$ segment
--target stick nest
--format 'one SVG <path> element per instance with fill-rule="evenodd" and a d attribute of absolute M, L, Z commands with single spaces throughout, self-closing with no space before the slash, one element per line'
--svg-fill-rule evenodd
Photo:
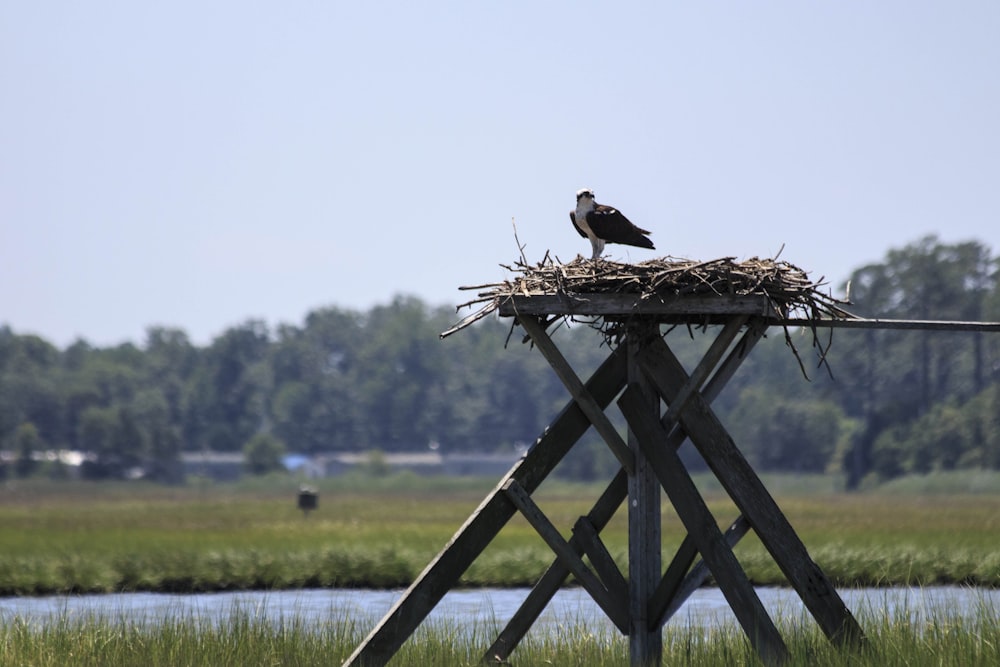
<path fill-rule="evenodd" d="M 460 305 L 457 309 L 477 307 L 474 312 L 443 333 L 442 337 L 452 334 L 497 311 L 503 300 L 516 296 L 553 295 L 577 296 L 591 294 L 636 294 L 640 300 L 673 298 L 684 295 L 766 296 L 779 319 L 850 318 L 854 316 L 841 308 L 849 303 L 822 292 L 825 282 L 811 280 L 805 271 L 785 261 L 754 258 L 738 262 L 732 257 L 701 261 L 665 257 L 636 264 L 623 264 L 602 259 L 592 260 L 579 257 L 567 264 L 559 263 L 547 255 L 536 265 L 528 265 L 523 257 L 512 266 L 500 265 L 514 276 L 504 282 L 460 287 L 461 290 L 480 290 L 476 298 Z M 616 330 L 614 323 L 591 322 L 609 335 Z"/>

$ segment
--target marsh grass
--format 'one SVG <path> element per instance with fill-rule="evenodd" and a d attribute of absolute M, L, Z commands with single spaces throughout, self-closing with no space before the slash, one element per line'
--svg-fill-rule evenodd
<path fill-rule="evenodd" d="M 342 663 L 363 638 L 373 619 L 332 615 L 322 623 L 293 616 L 270 620 L 260 609 L 236 608 L 224 620 L 184 619 L 150 621 L 115 617 L 64 618 L 54 623 L 35 625 L 21 618 L 10 619 L 0 627 L 0 664 L 42 667 L 119 665 L 123 666 L 326 665 Z M 947 610 L 862 611 L 858 616 L 869 637 L 861 650 L 840 649 L 831 644 L 813 624 L 803 624 L 800 619 L 777 619 L 791 655 L 791 664 L 821 667 L 874 665 L 949 666 L 1000 664 L 1000 623 L 995 610 L 985 604 L 970 615 Z M 609 629 L 595 632 L 582 622 L 571 622 L 555 631 L 531 633 L 510 657 L 509 665 L 569 664 L 583 666 L 628 664 L 628 640 Z M 422 626 L 411 640 L 407 641 L 390 663 L 397 666 L 476 665 L 500 628 L 495 621 L 466 628 L 441 622 Z M 742 633 L 731 625 L 707 631 L 693 626 L 668 627 L 663 631 L 664 664 L 702 666 L 758 664 L 754 652 Z"/>
<path fill-rule="evenodd" d="M 368 481 L 353 477 L 320 482 L 320 507 L 306 519 L 295 506 L 297 483 L 287 478 L 254 481 L 230 486 L 197 482 L 183 489 L 139 484 L 9 483 L 0 490 L 0 596 L 136 591 L 187 592 L 328 587 L 392 588 L 408 585 L 447 542 L 493 486 L 496 480 L 427 478 L 393 475 Z M 902 487 L 852 494 L 838 492 L 832 479 L 768 478 L 766 482 L 815 560 L 838 586 L 963 584 L 1000 587 L 1000 554 L 995 545 L 1000 523 L 1000 491 L 980 474 L 974 481 L 979 493 L 906 493 Z M 515 516 L 461 578 L 462 586 L 525 586 L 534 583 L 554 557 L 526 521 Z M 535 500 L 563 534 L 590 508 L 603 486 L 546 482 Z M 785 578 L 752 533 L 737 548 L 737 554 L 755 585 L 785 585 Z M 609 550 L 624 570 L 627 544 L 625 512 L 621 511 L 601 534 Z M 663 550 L 666 555 L 680 544 L 685 529 L 667 502 L 663 514 Z M 710 509 L 724 526 L 738 513 L 729 500 L 704 483 Z M 958 488 L 962 480 L 951 476 L 909 482 L 913 487 Z"/>

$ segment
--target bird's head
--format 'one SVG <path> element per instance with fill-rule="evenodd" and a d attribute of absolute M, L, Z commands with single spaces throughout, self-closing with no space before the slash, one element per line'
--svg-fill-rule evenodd
<path fill-rule="evenodd" d="M 594 191 L 588 188 L 584 188 L 577 191 L 576 196 L 577 203 L 585 199 L 594 200 Z"/>

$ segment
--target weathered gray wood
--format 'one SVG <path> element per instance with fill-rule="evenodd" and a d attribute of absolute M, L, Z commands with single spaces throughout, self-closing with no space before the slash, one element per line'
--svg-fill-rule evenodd
<path fill-rule="evenodd" d="M 626 602 L 626 598 L 613 595 L 583 561 L 515 479 L 510 479 L 503 486 L 505 492 L 522 514 L 557 556 L 566 566 L 610 619 L 620 628 L 628 627 Z"/>
<path fill-rule="evenodd" d="M 658 420 L 651 417 L 647 408 L 648 400 L 632 382 L 617 402 L 637 438 L 645 459 L 655 471 L 657 478 L 673 504 L 692 541 L 707 563 L 720 588 L 749 639 L 766 665 L 781 665 L 788 659 L 787 648 L 750 582 L 727 543 L 714 518 L 673 448 L 665 446 L 668 434 Z"/>
<path fill-rule="evenodd" d="M 745 315 L 738 315 L 730 318 L 697 365 L 695 369 L 679 392 L 675 395 L 666 412 L 661 418 L 661 422 L 669 429 L 693 393 L 697 392 L 719 362 L 749 317 Z"/>
<path fill-rule="evenodd" d="M 691 535 L 687 534 L 672 559 L 649 601 L 647 615 L 652 627 L 662 627 L 660 619 L 664 611 L 677 597 L 681 586 L 698 553 L 697 547 Z"/>
<path fill-rule="evenodd" d="M 502 662 L 507 659 L 569 575 L 569 571 L 557 558 L 538 581 L 484 656 L 484 662 Z M 749 322 L 745 335 L 732 347 L 729 354 L 706 384 L 702 392 L 704 399 L 710 402 L 715 400 L 758 342 L 763 338 L 767 328 L 760 319 L 754 319 Z M 614 515 L 627 493 L 627 478 L 624 470 L 620 470 L 587 516 L 599 532 Z M 668 446 L 678 449 L 688 437 L 678 425 L 669 435 Z M 569 543 L 581 554 L 582 548 L 574 536 Z"/>
<path fill-rule="evenodd" d="M 675 582 L 667 579 L 670 572 L 669 568 L 660 585 L 665 589 L 660 596 L 655 596 L 655 605 L 651 600 L 651 607 L 650 618 L 655 620 L 658 626 L 662 627 L 679 610 L 683 604 L 708 578 L 710 571 L 704 560 L 699 560 L 682 579 Z M 750 529 L 750 524 L 741 514 L 730 526 L 724 534 L 727 544 L 732 548 L 745 536 Z M 690 548 L 697 553 L 692 543 Z M 689 554 L 685 552 L 683 556 L 688 558 Z M 690 565 L 693 555 L 687 563 Z M 678 558 L 682 557 L 679 550 Z M 686 544 L 689 538 L 685 538 Z M 660 593 L 659 587 L 656 593 Z"/>
<path fill-rule="evenodd" d="M 826 576 L 813 560 L 777 505 L 704 399 L 695 393 L 688 401 L 686 409 L 680 415 L 681 424 L 729 495 L 749 521 L 763 543 L 827 636 L 836 643 L 857 643 L 864 639 L 863 632 Z M 687 374 L 668 346 L 660 339 L 643 348 L 641 363 L 656 388 L 668 402 L 686 384 Z"/>
<path fill-rule="evenodd" d="M 648 615 L 648 602 L 659 581 L 661 569 L 661 513 L 659 484 L 654 471 L 646 457 L 642 455 L 641 438 L 629 428 L 629 448 L 634 452 L 635 470 L 629 477 L 628 518 L 629 532 L 629 629 L 630 663 L 633 667 L 642 667 L 660 663 L 662 652 L 662 636 L 659 628 L 650 629 Z M 639 354 L 649 340 L 660 340 L 658 326 L 651 322 L 645 321 L 629 327 L 625 342 L 628 352 L 628 386 L 637 392 L 635 396 L 645 398 L 640 408 L 648 419 L 658 424 L 660 415 L 660 399 L 652 390 L 642 391 L 649 382 L 639 365 Z"/>
<path fill-rule="evenodd" d="M 483 662 L 492 663 L 504 662 L 510 655 L 566 579 L 570 573 L 563 561 L 557 558 L 541 577 L 483 657 Z M 604 528 L 614 515 L 627 494 L 627 473 L 620 468 L 616 475 L 587 515 L 588 520 L 598 532 Z M 575 533 L 569 540 L 570 547 L 578 554 L 585 553 L 580 539 Z M 627 627 L 619 629 L 623 634 L 627 633 Z"/>
<path fill-rule="evenodd" d="M 628 594 L 628 582 L 618 567 L 612 556 L 600 538 L 597 530 L 587 516 L 581 516 L 574 525 L 573 533 L 579 540 L 594 569 L 607 589 L 616 599 L 627 600 Z"/>
<path fill-rule="evenodd" d="M 522 317 L 519 321 L 534 343 L 556 373 L 559 378 L 610 448 L 626 471 L 631 473 L 634 467 L 634 456 L 603 410 L 590 395 L 568 362 L 552 341 L 540 323 L 534 317 Z"/>
<path fill-rule="evenodd" d="M 344 665 L 380 666 L 386 663 L 497 534 L 517 510 L 501 489 L 508 479 L 516 479 L 528 493 L 532 493 L 590 426 L 590 422 L 575 401 L 571 401 L 544 432 L 525 456 L 507 474 L 467 520 L 438 555 L 424 570 L 347 660 Z M 615 350 L 594 373 L 586 385 L 589 394 L 602 406 L 607 406 L 621 390 L 626 380 L 626 354 Z"/>
<path fill-rule="evenodd" d="M 618 316 L 639 315 L 681 321 L 684 316 L 691 316 L 692 323 L 699 324 L 703 316 L 742 314 L 767 318 L 770 326 L 865 329 L 1000 332 L 1000 322 L 929 320 L 908 320 L 885 318 L 816 318 L 798 317 L 782 318 L 774 310 L 764 295 L 682 295 L 662 300 L 654 297 L 644 299 L 635 294 L 619 293 L 515 295 L 505 298 L 498 305 L 498 315 L 505 317 L 516 317 L 522 315 L 549 315 Z"/>
<path fill-rule="evenodd" d="M 902 330 L 921 330 L 949 332 L 1000 332 L 1000 322 L 954 321 L 919 320 L 879 319 L 828 319 L 786 318 L 772 320 L 771 325 L 780 326 L 811 328 L 815 327 L 826 328 Z"/>
<path fill-rule="evenodd" d="M 580 293 L 571 295 L 563 294 L 516 295 L 502 299 L 497 310 L 500 316 L 576 315 L 607 316 L 641 315 L 646 316 L 720 315 L 743 314 L 767 317 L 774 315 L 768 297 L 761 295 L 682 295 L 661 299 L 655 297 L 642 299 L 640 295 L 623 293 Z"/>

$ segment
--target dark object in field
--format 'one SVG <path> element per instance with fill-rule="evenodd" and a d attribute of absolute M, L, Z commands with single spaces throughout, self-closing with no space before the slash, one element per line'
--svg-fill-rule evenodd
<path fill-rule="evenodd" d="M 298 499 L 298 508 L 302 510 L 305 516 L 308 516 L 309 511 L 317 509 L 318 505 L 318 494 L 316 490 L 306 487 L 302 487 L 299 492 Z"/>

